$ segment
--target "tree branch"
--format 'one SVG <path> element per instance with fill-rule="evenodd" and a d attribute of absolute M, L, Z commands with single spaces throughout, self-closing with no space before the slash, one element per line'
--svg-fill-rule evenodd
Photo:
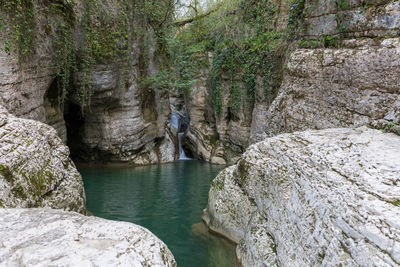
<path fill-rule="evenodd" d="M 220 2 L 213 8 L 206 12 L 195 16 L 190 18 L 174 22 L 173 25 L 176 26 L 180 27 L 185 25 L 202 19 L 205 17 L 206 17 L 215 12 L 221 7 L 223 2 Z"/>

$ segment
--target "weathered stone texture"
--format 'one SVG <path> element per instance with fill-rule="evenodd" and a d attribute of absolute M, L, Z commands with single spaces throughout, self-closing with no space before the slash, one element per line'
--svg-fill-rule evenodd
<path fill-rule="evenodd" d="M 143 28 L 149 32 L 148 40 L 143 41 L 143 33 L 136 33 L 137 25 L 128 30 L 130 41 L 126 48 L 129 59 L 120 55 L 94 62 L 83 71 L 80 64 L 71 66 L 74 78 L 68 90 L 68 99 L 61 101 L 63 90 L 57 83 L 58 63 L 56 59 L 57 49 L 57 31 L 64 22 L 70 26 L 72 42 L 76 46 L 78 63 L 83 60 L 82 56 L 87 50 L 83 34 L 85 30 L 85 1 L 79 1 L 68 10 L 69 14 L 61 15 L 41 1 L 33 1 L 34 19 L 32 42 L 32 52 L 20 61 L 13 48 L 10 56 L 1 49 L 0 54 L 0 103 L 16 116 L 41 121 L 54 127 L 63 141 L 67 142 L 67 130 L 64 118 L 64 110 L 71 110 L 68 105 L 82 106 L 82 92 L 72 92 L 75 90 L 79 91 L 80 84 L 88 84 L 92 86 L 91 91 L 86 93 L 90 103 L 82 112 L 76 111 L 75 117 L 84 116 L 82 129 L 68 129 L 68 133 L 80 131 L 75 137 L 68 136 L 69 139 L 78 139 L 81 144 L 75 145 L 82 150 L 76 153 L 81 155 L 80 160 L 99 160 L 148 164 L 173 160 L 175 155 L 174 147 L 166 135 L 165 129 L 170 112 L 168 98 L 168 93 L 156 90 L 141 89 L 139 85 L 144 74 L 148 76 L 157 73 L 160 62 L 155 54 L 156 43 L 149 28 Z M 120 17 L 119 5 L 111 1 L 103 1 L 96 12 L 106 15 L 108 19 L 117 21 Z M 8 25 L 7 30 L 0 32 L 0 38 L 9 38 L 14 35 L 12 25 Z M 92 24 L 100 24 L 100 20 L 105 19 L 100 16 Z M 68 121 L 69 128 L 78 126 Z M 69 0 L 62 4 L 72 4 Z M 146 43 L 141 48 L 140 42 Z"/>
<path fill-rule="evenodd" d="M 166 245 L 148 230 L 132 223 L 111 221 L 95 217 L 87 217 L 73 212 L 45 209 L 0 209 L 0 261 L 3 266 L 123 266 L 153 266 L 157 267 L 166 266 L 177 266 L 174 258 Z"/>
<path fill-rule="evenodd" d="M 138 16 L 132 21 L 133 25 L 127 32 L 131 39 L 127 47 L 128 59 L 122 59 L 118 57 L 108 59 L 106 62 L 97 62 L 90 67 L 90 74 L 89 81 L 92 87 L 91 106 L 85 110 L 84 122 L 80 131 L 81 151 L 79 151 L 80 158 L 86 161 L 96 160 L 110 162 L 122 162 L 140 165 L 168 162 L 173 161 L 175 157 L 175 146 L 166 131 L 168 120 L 171 112 L 168 92 L 152 88 L 148 85 L 143 85 L 143 80 L 157 73 L 162 62 L 154 53 L 157 46 L 151 27 L 145 27 Z M 105 1 L 104 10 L 109 6 L 116 6 L 112 1 Z M 80 82 L 82 75 L 78 72 L 76 76 L 76 84 Z M 113 15 L 118 21 L 118 14 Z M 146 35 L 141 31 L 147 31 Z"/>
<path fill-rule="evenodd" d="M 52 17 L 46 18 L 39 15 L 36 20 L 35 36 L 33 38 L 34 46 L 32 54 L 30 57 L 20 62 L 17 54 L 12 54 L 8 55 L 3 49 L 0 49 L 0 104 L 7 108 L 13 114 L 20 117 L 37 120 L 48 124 L 54 127 L 63 141 L 66 141 L 66 128 L 63 117 L 62 110 L 59 103 L 50 103 L 57 101 L 59 93 L 56 88 L 51 87 L 56 75 L 54 56 L 55 49 L 54 40 L 44 37 L 49 35 L 45 29 L 55 31 L 53 27 L 56 21 L 62 21 L 62 18 Z M 6 37 L 7 32 L 2 30 L 0 37 L 3 41 Z M 50 93 L 55 94 L 55 98 L 51 99 L 49 97 L 49 91 L 54 89 L 57 91 Z M 34 7 L 39 14 L 41 13 L 40 7 L 36 2 Z"/>
<path fill-rule="evenodd" d="M 223 93 L 222 106 L 220 114 L 216 114 L 215 107 L 212 102 L 213 94 L 212 89 L 208 86 L 207 81 L 208 70 L 203 70 L 196 84 L 192 86 L 190 92 L 186 98 L 186 103 L 190 118 L 190 130 L 186 137 L 186 145 L 197 157 L 215 164 L 234 164 L 247 146 L 248 145 L 251 128 L 252 114 L 252 108 L 238 107 L 236 111 L 230 103 L 231 96 L 230 89 L 230 84 L 228 79 L 224 79 L 222 87 L 224 92 Z"/>
<path fill-rule="evenodd" d="M 269 136 L 285 132 L 290 132 L 299 130 L 368 125 L 384 129 L 388 123 L 400 123 L 400 38 L 378 40 L 371 43 L 364 42 L 360 44 L 358 40 L 346 40 L 349 48 L 331 49 L 298 49 L 291 54 L 287 64 L 287 70 L 279 94 L 270 108 L 266 116 L 265 131 Z"/>
<path fill-rule="evenodd" d="M 212 230 L 218 232 L 239 243 L 237 253 L 244 266 L 269 266 L 277 264 L 283 266 L 372 266 L 396 266 L 400 264 L 400 179 L 400 137 L 391 133 L 382 133 L 378 131 L 363 127 L 355 129 L 336 128 L 327 130 L 299 132 L 279 135 L 250 146 L 237 164 L 221 172 L 214 181 L 210 190 L 208 206 L 203 217 Z"/>
<path fill-rule="evenodd" d="M 399 14 L 400 1 L 395 1 L 381 0 L 364 2 L 360 0 L 342 1 L 322 1 L 316 2 L 312 0 L 306 1 L 303 13 L 305 18 L 305 31 L 304 38 L 318 39 L 323 35 L 336 35 L 341 34 L 347 38 L 356 37 L 396 37 L 400 35 L 400 12 Z"/>
<path fill-rule="evenodd" d="M 108 65 L 98 65 L 93 67 L 91 78 L 93 94 L 91 98 L 91 106 L 85 113 L 85 121 L 80 131 L 82 146 L 80 157 L 86 160 L 100 160 L 118 162 L 130 162 L 140 165 L 173 161 L 175 154 L 174 144 L 166 135 L 165 129 L 169 113 L 169 103 L 167 95 L 153 95 L 149 92 L 139 90 L 138 85 L 130 77 L 129 67 L 116 62 Z M 150 103 L 146 104 L 146 100 L 142 100 L 146 94 L 150 94 Z"/>
<path fill-rule="evenodd" d="M 185 137 L 184 142 L 184 146 L 186 147 L 194 153 L 196 157 L 215 163 L 224 164 L 227 162 L 219 155 L 217 149 L 221 147 L 217 130 L 217 124 L 214 112 L 214 108 L 211 102 L 211 97 L 212 93 L 207 85 L 207 74 L 208 70 L 204 70 L 198 79 L 198 81 L 192 86 L 188 95 L 186 98 L 186 104 L 190 118 L 190 126 L 189 131 Z"/>
<path fill-rule="evenodd" d="M 212 155 L 218 151 L 221 159 L 229 164 L 236 162 L 238 154 L 249 145 L 262 140 L 266 137 L 288 132 L 310 129 L 322 129 L 336 127 L 350 127 L 366 125 L 399 133 L 400 128 L 397 124 L 400 120 L 400 46 L 400 22 L 399 1 L 318 1 L 306 0 L 303 12 L 303 21 L 297 30 L 296 39 L 289 47 L 283 67 L 283 82 L 275 99 L 275 93 L 267 96 L 262 91 L 259 80 L 254 105 L 249 105 L 246 111 L 233 112 L 229 105 L 230 97 L 229 92 L 225 93 L 223 99 L 224 106 L 220 116 L 214 116 L 216 121 L 210 124 L 210 113 L 205 105 L 210 105 L 211 101 L 201 101 L 205 95 L 210 95 L 205 84 L 192 88 L 197 97 L 189 97 L 189 104 L 198 107 L 194 115 L 202 120 L 195 120 L 198 126 L 191 127 L 193 136 L 188 135 L 192 145 L 197 144 L 204 159 L 211 161 Z M 281 21 L 287 22 L 288 5 L 284 0 L 281 4 L 283 15 Z M 312 49 L 296 49 L 296 45 L 305 43 L 316 46 Z M 228 92 L 230 84 L 223 84 L 222 89 Z M 200 121 L 208 118 L 208 125 Z M 246 113 L 251 110 L 251 117 Z"/>
<path fill-rule="evenodd" d="M 69 150 L 63 143 L 53 128 L 40 122 L 26 119 L 19 119 L 8 113 L 6 109 L 0 106 L 0 207 L 17 207 L 21 208 L 36 207 L 48 207 L 76 211 L 82 213 L 86 213 L 85 196 L 82 179 L 69 157 Z"/>

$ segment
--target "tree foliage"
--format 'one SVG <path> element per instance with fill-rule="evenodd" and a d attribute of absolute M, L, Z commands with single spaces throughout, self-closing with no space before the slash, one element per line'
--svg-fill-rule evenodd
<path fill-rule="evenodd" d="M 213 90 L 213 100 L 217 115 L 221 112 L 223 105 L 223 95 L 227 93 L 223 84 L 224 80 L 228 80 L 230 100 L 228 104 L 232 109 L 237 111 L 241 108 L 253 103 L 256 93 L 257 77 L 262 77 L 262 84 L 265 94 L 274 94 L 279 83 L 279 63 L 282 57 L 282 53 L 286 38 L 286 32 L 277 29 L 276 22 L 279 16 L 279 11 L 271 0 L 232 0 L 201 2 L 194 0 L 186 3 L 186 12 L 174 24 L 174 33 L 169 44 L 172 65 L 167 76 L 174 78 L 170 86 L 187 91 L 199 75 L 199 70 L 210 64 L 209 85 Z M 197 67 L 192 68 L 194 61 Z"/>

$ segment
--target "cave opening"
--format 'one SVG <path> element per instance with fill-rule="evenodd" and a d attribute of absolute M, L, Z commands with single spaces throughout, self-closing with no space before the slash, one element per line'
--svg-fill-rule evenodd
<path fill-rule="evenodd" d="M 67 100 L 64 106 L 64 118 L 67 130 L 67 145 L 70 150 L 70 157 L 75 161 L 79 161 L 83 143 L 82 140 L 81 130 L 84 123 L 84 115 L 83 117 L 81 106 L 71 101 Z"/>
<path fill-rule="evenodd" d="M 63 119 L 63 114 L 61 102 L 62 95 L 62 91 L 60 87 L 59 86 L 59 78 L 55 78 L 47 89 L 44 95 L 44 104 L 46 120 L 46 123 L 54 126 L 57 122 L 61 122 Z"/>

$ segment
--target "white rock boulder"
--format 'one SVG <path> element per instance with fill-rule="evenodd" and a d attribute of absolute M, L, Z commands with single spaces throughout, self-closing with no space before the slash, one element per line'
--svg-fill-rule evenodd
<path fill-rule="evenodd" d="M 111 221 L 95 217 L 84 216 L 75 212 L 47 209 L 0 209 L 0 266 L 7 266 L 135 266 L 177 266 L 174 258 L 167 246 L 147 229 L 131 223 Z"/>
<path fill-rule="evenodd" d="M 277 136 L 251 146 L 245 153 L 237 164 L 221 172 L 214 181 L 210 190 L 208 206 L 202 217 L 212 230 L 222 234 L 238 243 L 237 256 L 244 266 L 400 266 L 400 136 L 362 127 L 355 129 L 332 129 L 317 131 L 296 132 Z"/>
<path fill-rule="evenodd" d="M 69 210 L 84 213 L 86 212 L 84 187 L 81 176 L 76 169 L 74 164 L 69 157 L 69 150 L 63 143 L 53 128 L 47 125 L 37 121 L 17 118 L 7 112 L 7 110 L 0 106 L 0 207 L 15 208 L 46 207 Z"/>

